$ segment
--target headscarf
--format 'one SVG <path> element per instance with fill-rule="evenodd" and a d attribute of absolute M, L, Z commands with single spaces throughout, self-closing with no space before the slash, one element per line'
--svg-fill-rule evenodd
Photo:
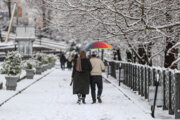
<path fill-rule="evenodd" d="M 81 59 L 86 59 L 86 52 L 82 50 L 81 52 L 80 50 L 80 56 L 77 60 L 76 67 L 76 71 L 81 72 L 82 72 Z"/>

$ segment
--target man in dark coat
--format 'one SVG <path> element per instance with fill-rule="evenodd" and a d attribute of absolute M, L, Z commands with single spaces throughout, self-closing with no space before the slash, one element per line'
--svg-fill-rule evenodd
<path fill-rule="evenodd" d="M 81 51 L 80 53 L 80 57 L 76 60 L 74 65 L 72 74 L 73 86 L 73 94 L 77 94 L 78 96 L 78 102 L 76 102 L 80 104 L 81 100 L 85 105 L 85 100 L 86 94 L 89 94 L 89 89 L 90 77 L 90 73 L 92 69 L 91 63 L 90 63 L 89 59 L 86 58 L 86 53 L 85 51 Z"/>
<path fill-rule="evenodd" d="M 63 71 L 65 68 L 66 56 L 65 58 L 64 54 L 62 54 L 60 58 L 61 68 Z"/>

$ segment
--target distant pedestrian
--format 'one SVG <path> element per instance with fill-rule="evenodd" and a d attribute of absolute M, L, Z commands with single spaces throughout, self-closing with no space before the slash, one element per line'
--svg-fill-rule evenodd
<path fill-rule="evenodd" d="M 64 70 L 65 68 L 66 57 L 65 57 L 63 53 L 60 57 L 61 69 Z"/>
<path fill-rule="evenodd" d="M 97 97 L 99 103 L 102 103 L 101 96 L 103 89 L 102 73 L 102 70 L 106 69 L 105 68 L 104 64 L 101 59 L 97 58 L 96 56 L 97 54 L 95 50 L 92 54 L 90 61 L 92 66 L 91 77 L 90 83 L 91 85 L 91 92 L 92 100 L 93 100 L 92 104 L 96 103 L 96 84 L 98 88 Z"/>
<path fill-rule="evenodd" d="M 71 55 L 69 55 L 67 63 L 67 67 L 70 71 L 72 67 L 72 59 L 73 59 Z"/>
<path fill-rule="evenodd" d="M 75 62 L 74 66 L 73 67 L 72 77 L 73 85 L 73 94 L 77 94 L 78 98 L 78 99 L 77 103 L 81 104 L 81 99 L 83 104 L 86 104 L 85 100 L 86 94 L 89 94 L 89 89 L 90 77 L 90 73 L 92 69 L 91 63 L 90 63 L 89 59 L 86 58 L 86 52 L 84 51 L 80 51 L 80 57 L 78 57 L 78 58 Z"/>

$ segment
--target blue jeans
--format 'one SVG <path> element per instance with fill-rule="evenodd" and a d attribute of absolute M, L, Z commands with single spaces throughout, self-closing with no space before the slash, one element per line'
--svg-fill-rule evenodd
<path fill-rule="evenodd" d="M 102 76 L 91 76 L 90 85 L 91 83 L 91 92 L 92 100 L 95 101 L 96 101 L 96 84 L 98 89 L 97 97 L 101 97 L 102 91 L 103 91 L 103 87 Z"/>

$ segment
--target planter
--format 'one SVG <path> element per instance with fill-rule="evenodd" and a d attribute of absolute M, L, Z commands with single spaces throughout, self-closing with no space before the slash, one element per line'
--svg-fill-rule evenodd
<path fill-rule="evenodd" d="M 44 64 L 42 67 L 42 72 L 45 72 L 46 70 L 46 66 Z"/>
<path fill-rule="evenodd" d="M 48 65 L 48 69 L 49 69 L 53 68 L 50 66 L 52 66 L 50 62 Z"/>
<path fill-rule="evenodd" d="M 33 79 L 34 75 L 34 70 L 32 69 L 26 69 L 26 78 L 29 79 Z"/>
<path fill-rule="evenodd" d="M 37 67 L 36 70 L 36 74 L 40 74 L 44 71 L 42 71 L 42 67 Z"/>
<path fill-rule="evenodd" d="M 6 82 L 6 89 L 9 90 L 16 90 L 17 82 L 17 80 L 21 77 L 17 76 L 5 76 Z"/>
<path fill-rule="evenodd" d="M 48 64 L 45 64 L 43 67 L 44 71 L 47 71 L 48 69 Z"/>
<path fill-rule="evenodd" d="M 53 68 L 53 63 L 50 63 L 51 68 Z"/>
<path fill-rule="evenodd" d="M 45 67 L 46 70 L 48 70 L 49 66 L 49 64 L 46 64 Z"/>
<path fill-rule="evenodd" d="M 54 61 L 52 66 L 55 67 L 55 63 Z"/>

